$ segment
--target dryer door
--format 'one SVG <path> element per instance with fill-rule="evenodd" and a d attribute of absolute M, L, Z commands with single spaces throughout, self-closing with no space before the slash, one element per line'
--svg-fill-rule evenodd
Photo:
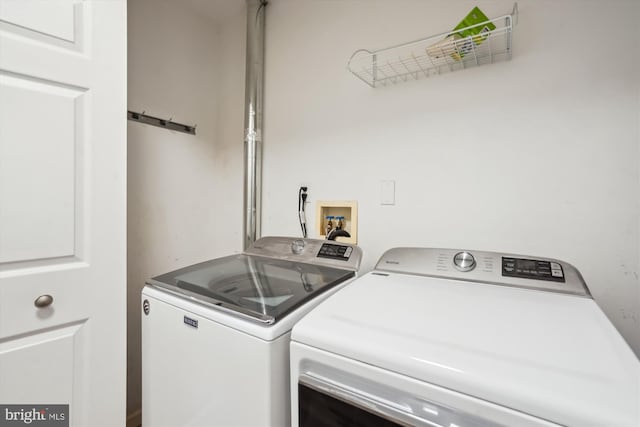
<path fill-rule="evenodd" d="M 555 423 L 474 397 L 356 360 L 341 356 L 332 352 L 300 343 L 293 340 L 290 346 L 292 427 L 332 427 L 336 426 L 367 427 L 423 426 L 436 427 L 490 427 L 503 426 L 534 427 L 558 427 Z"/>
<path fill-rule="evenodd" d="M 395 427 L 400 426 L 413 427 L 453 426 L 476 427 L 504 427 L 504 425 L 451 409 L 439 404 L 410 395 L 401 390 L 391 389 L 361 378 L 357 388 L 324 379 L 302 375 L 298 381 L 299 427 L 351 426 L 356 427 Z"/>

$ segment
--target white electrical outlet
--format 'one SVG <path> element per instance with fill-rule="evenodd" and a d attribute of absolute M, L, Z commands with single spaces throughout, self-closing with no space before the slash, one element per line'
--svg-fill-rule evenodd
<path fill-rule="evenodd" d="M 381 205 L 395 205 L 395 180 L 382 180 L 381 183 Z"/>

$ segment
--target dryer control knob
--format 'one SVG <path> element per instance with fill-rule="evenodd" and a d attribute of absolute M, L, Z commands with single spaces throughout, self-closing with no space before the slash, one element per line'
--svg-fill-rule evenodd
<path fill-rule="evenodd" d="M 471 253 L 462 251 L 456 254 L 453 259 L 454 265 L 459 271 L 466 272 L 473 270 L 475 268 L 476 264 L 474 256 Z"/>

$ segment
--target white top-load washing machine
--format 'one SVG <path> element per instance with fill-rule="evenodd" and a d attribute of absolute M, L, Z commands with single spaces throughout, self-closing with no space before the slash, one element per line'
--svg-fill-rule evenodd
<path fill-rule="evenodd" d="M 366 274 L 322 303 L 293 328 L 291 348 L 292 426 L 444 426 L 567 426 L 640 427 L 640 363 L 627 344 L 593 300 L 579 272 L 569 264 L 556 260 L 495 253 L 432 249 L 396 248 L 385 252 L 372 273 Z"/>
<path fill-rule="evenodd" d="M 245 252 L 191 266 L 150 279 L 142 292 L 142 422 L 145 427 L 212 426 L 233 427 L 286 426 L 290 423 L 289 348 L 291 328 L 301 317 L 321 301 L 354 278 L 361 262 L 362 250 L 356 246 L 332 241 L 278 237 L 265 237 L 257 241 Z"/>

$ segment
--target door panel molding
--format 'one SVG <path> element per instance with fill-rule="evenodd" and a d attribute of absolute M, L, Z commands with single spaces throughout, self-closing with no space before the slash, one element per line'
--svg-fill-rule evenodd
<path fill-rule="evenodd" d="M 0 7 L 0 31 L 42 43 L 78 51 L 83 50 L 85 35 L 83 25 L 85 18 L 84 14 L 85 10 L 80 0 L 50 0 L 44 1 L 35 8 L 30 2 L 15 0 L 13 1 L 5 1 Z M 43 15 L 48 19 L 42 19 Z"/>
<path fill-rule="evenodd" d="M 86 339 L 81 331 L 87 323 L 83 321 L 31 333 L 22 336 L 0 341 L 0 376 L 3 382 L 16 385 L 16 387 L 0 387 L 0 401 L 4 404 L 69 404 L 72 409 L 75 405 L 73 395 L 82 391 L 83 383 L 81 379 L 84 375 L 79 362 L 83 355 Z M 46 358 L 42 358 L 42 351 L 46 351 Z"/>
<path fill-rule="evenodd" d="M 0 264 L 10 264 L 49 259 L 74 258 L 81 260 L 83 256 L 78 250 L 82 251 L 85 231 L 83 227 L 85 215 L 83 202 L 84 178 L 83 164 L 86 106 L 84 100 L 87 90 L 33 78 L 25 78 L 14 73 L 0 73 L 0 97 L 4 101 L 0 106 L 0 196 L 1 203 L 0 212 Z"/>

